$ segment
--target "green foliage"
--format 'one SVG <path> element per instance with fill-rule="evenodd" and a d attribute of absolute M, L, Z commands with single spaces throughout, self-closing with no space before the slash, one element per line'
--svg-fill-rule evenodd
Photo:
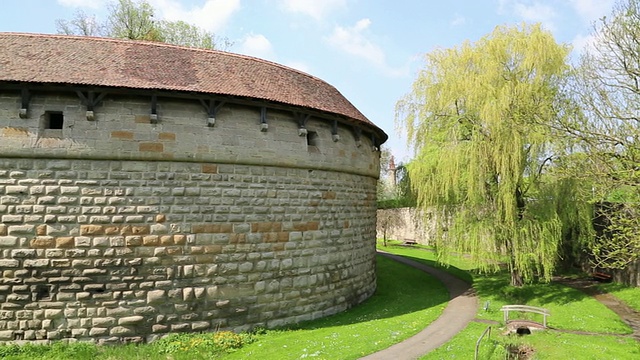
<path fill-rule="evenodd" d="M 73 343 L 69 344 L 59 343 L 55 343 L 52 345 L 36 345 L 28 343 L 23 345 L 8 344 L 6 345 L 0 345 L 0 358 L 5 359 L 18 359 L 41 360 L 48 360 L 53 359 L 57 360 L 88 359 L 95 359 L 99 351 L 96 345 L 89 343 Z"/>
<path fill-rule="evenodd" d="M 395 170 L 391 168 L 391 165 L 393 157 L 390 151 L 383 146 L 380 153 L 380 172 L 377 187 L 377 201 L 378 209 L 387 209 L 409 207 L 416 207 L 416 199 L 411 189 L 410 175 L 407 168 L 404 164 L 399 164 L 395 166 Z"/>
<path fill-rule="evenodd" d="M 563 181 L 552 176 L 549 167 L 556 154 L 549 123 L 561 114 L 563 98 L 559 88 L 568 70 L 566 60 L 570 48 L 556 43 L 552 35 L 536 25 L 516 27 L 498 27 L 489 35 L 472 44 L 466 43 L 456 48 L 435 51 L 427 55 L 427 64 L 414 83 L 412 92 L 397 103 L 397 118 L 405 127 L 418 155 L 408 167 L 418 205 L 426 210 L 433 207 L 446 215 L 437 224 L 436 246 L 445 263 L 453 253 L 468 253 L 481 270 L 495 271 L 506 254 L 514 285 L 538 278 L 549 280 L 556 264 L 565 228 L 577 225 L 563 223 L 568 217 L 559 212 L 568 210 L 579 214 L 574 220 L 588 222 L 591 214 L 583 214 L 578 207 L 569 207 L 572 192 L 561 192 Z"/>
<path fill-rule="evenodd" d="M 380 200 L 377 201 L 377 209 L 392 209 L 410 207 L 415 207 L 416 203 L 415 199 L 400 197 L 401 198 L 396 198 Z"/>
<path fill-rule="evenodd" d="M 163 20 L 158 23 L 159 32 L 161 37 L 160 41 L 171 44 L 172 44 L 197 48 L 212 49 L 227 49 L 232 46 L 232 42 L 227 38 L 219 38 L 213 33 L 182 21 L 169 21 Z"/>
<path fill-rule="evenodd" d="M 196 354 L 216 354 L 235 351 L 245 345 L 254 342 L 254 335 L 247 333 L 238 334 L 227 330 L 218 332 L 194 335 L 185 333 L 176 334 L 172 334 L 156 342 L 151 345 L 161 354 L 174 354 L 186 352 L 192 355 Z"/>
<path fill-rule="evenodd" d="M 140 1 L 128 0 L 119 0 L 110 5 L 110 12 L 108 16 L 107 27 L 107 35 L 110 37 L 134 40 L 162 41 L 160 31 L 154 19 L 154 8 L 145 0 Z"/>
<path fill-rule="evenodd" d="M 640 238 L 636 235 L 640 224 L 628 215 L 640 212 L 638 199 L 640 194 L 640 124 L 638 120 L 640 85 L 640 0 L 621 0 L 614 5 L 612 13 L 595 24 L 592 44 L 587 48 L 567 87 L 577 104 L 566 116 L 556 119 L 552 126 L 567 138 L 567 147 L 574 153 L 560 165 L 560 170 L 581 182 L 589 185 L 588 191 L 579 194 L 582 201 L 596 203 L 605 202 L 624 203 L 624 205 L 599 216 L 605 216 L 607 227 L 592 243 L 587 243 L 586 248 L 592 257 L 594 267 L 605 268 L 624 268 L 630 263 L 637 260 L 640 249 Z"/>
<path fill-rule="evenodd" d="M 232 46 L 232 42 L 227 38 L 219 38 L 213 33 L 182 21 L 175 21 L 159 20 L 154 17 L 155 10 L 147 0 L 117 0 L 109 5 L 109 14 L 106 22 L 102 23 L 96 20 L 95 16 L 90 16 L 80 11 L 75 13 L 74 17 L 70 20 L 56 19 L 56 27 L 59 34 L 91 36 L 103 36 L 115 38 L 135 40 L 155 41 L 184 46 L 209 49 L 227 49 Z"/>
<path fill-rule="evenodd" d="M 597 269 L 623 269 L 640 258 L 640 235 L 638 231 L 640 224 L 639 210 L 636 203 L 599 203 L 597 207 L 596 227 L 599 229 L 598 234 L 590 245 L 592 266 Z"/>

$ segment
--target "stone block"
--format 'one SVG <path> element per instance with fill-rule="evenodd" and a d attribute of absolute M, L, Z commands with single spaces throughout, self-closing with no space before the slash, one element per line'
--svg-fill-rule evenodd
<path fill-rule="evenodd" d="M 8 228 L 8 234 L 11 235 L 34 235 L 35 233 L 35 225 L 29 224 L 23 224 L 21 225 L 9 225 Z"/>
<path fill-rule="evenodd" d="M 53 319 L 61 318 L 63 315 L 63 311 L 60 309 L 46 309 L 44 312 L 44 316 L 45 318 L 50 320 Z"/>
<path fill-rule="evenodd" d="M 0 268 L 16 268 L 20 266 L 20 261 L 13 259 L 0 259 Z"/>
<path fill-rule="evenodd" d="M 208 321 L 196 321 L 191 323 L 191 330 L 194 331 L 205 331 L 211 328 L 211 323 Z"/>
<path fill-rule="evenodd" d="M 191 327 L 189 323 L 180 323 L 176 324 L 172 324 L 170 325 L 171 329 L 171 332 L 183 332 L 188 331 L 192 328 Z"/>
<path fill-rule="evenodd" d="M 138 150 L 141 152 L 163 152 L 164 150 L 164 145 L 163 143 L 153 142 L 140 142 L 138 146 Z"/>
<path fill-rule="evenodd" d="M 18 237 L 14 236 L 0 236 L 0 247 L 16 247 L 18 243 Z"/>
<path fill-rule="evenodd" d="M 30 192 L 28 186 L 16 185 L 7 185 L 5 188 L 5 194 L 8 195 L 26 195 Z"/>
<path fill-rule="evenodd" d="M 139 315 L 149 316 L 155 314 L 157 311 L 157 309 L 151 306 L 142 306 L 144 307 L 139 307 L 134 309 L 134 314 Z"/>
<path fill-rule="evenodd" d="M 109 334 L 109 329 L 104 327 L 94 327 L 89 330 L 89 336 L 94 337 L 101 337 L 105 336 Z"/>
<path fill-rule="evenodd" d="M 149 231 L 150 229 L 150 234 L 158 235 L 159 234 L 167 234 L 169 233 L 169 229 L 166 225 L 159 223 L 151 225 L 150 224 Z"/>
<path fill-rule="evenodd" d="M 201 171 L 202 173 L 211 174 L 217 174 L 218 172 L 218 166 L 214 164 L 202 164 L 201 167 Z"/>
<path fill-rule="evenodd" d="M 120 336 L 118 337 L 125 336 L 131 336 L 135 335 L 135 331 L 133 328 L 129 327 L 120 326 L 116 326 L 112 328 L 111 328 L 109 332 L 109 335 L 114 336 Z"/>
<path fill-rule="evenodd" d="M 31 248 L 42 249 L 51 248 L 55 247 L 55 238 L 51 236 L 37 236 L 30 241 L 30 246 Z"/>
<path fill-rule="evenodd" d="M 112 136 L 110 137 L 114 139 L 125 140 L 133 140 L 134 138 L 134 133 L 130 131 L 112 131 L 110 135 Z"/>
<path fill-rule="evenodd" d="M 51 260 L 47 259 L 26 259 L 24 260 L 23 261 L 23 267 L 28 268 L 41 268 L 48 267 Z"/>
<path fill-rule="evenodd" d="M 164 290 L 152 290 L 147 292 L 147 302 L 149 305 L 162 303 L 167 300 L 166 299 L 166 291 Z"/>
<path fill-rule="evenodd" d="M 101 225 L 95 225 L 91 224 L 93 225 L 81 225 L 80 228 L 80 235 L 85 236 L 103 235 L 104 233 L 104 227 Z"/>
<path fill-rule="evenodd" d="M 129 317 L 124 317 L 119 319 L 118 321 L 118 325 L 136 325 L 142 323 L 146 319 L 142 316 L 127 316 Z"/>
<path fill-rule="evenodd" d="M 152 333 L 165 333 L 169 331 L 170 330 L 169 326 L 161 324 L 156 324 L 152 325 Z"/>
<path fill-rule="evenodd" d="M 22 215 L 2 215 L 1 219 L 2 223 L 8 224 L 15 223 L 22 223 L 24 219 L 24 216 Z M 8 227 L 6 231 L 8 234 Z"/>

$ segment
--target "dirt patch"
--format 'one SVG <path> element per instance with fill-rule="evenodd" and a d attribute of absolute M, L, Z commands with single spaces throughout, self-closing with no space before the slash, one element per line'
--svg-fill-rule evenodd
<path fill-rule="evenodd" d="M 512 360 L 523 360 L 532 359 L 535 352 L 532 346 L 522 344 L 520 345 L 509 345 L 506 347 L 507 353 L 507 359 Z"/>

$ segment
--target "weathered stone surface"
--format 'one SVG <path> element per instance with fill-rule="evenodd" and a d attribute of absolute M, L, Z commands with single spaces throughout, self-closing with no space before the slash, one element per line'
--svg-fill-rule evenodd
<path fill-rule="evenodd" d="M 335 144 L 325 123 L 312 117 L 307 124 L 328 140 L 321 152 L 309 153 L 288 112 L 275 113 L 268 133 L 255 132 L 255 109 L 223 106 L 219 125 L 211 131 L 192 119 L 203 114 L 200 103 L 163 101 L 158 131 L 147 128 L 153 124 L 134 121 L 137 114 L 149 114 L 147 97 L 123 104 L 108 99 L 95 109 L 96 120 L 114 114 L 112 120 L 89 122 L 76 94 L 44 100 L 45 94 L 32 98 L 34 109 L 43 109 L 50 104 L 65 105 L 65 119 L 75 123 L 57 143 L 47 143 L 48 149 L 32 148 L 27 139 L 40 127 L 38 114 L 17 121 L 15 111 L 16 98 L 0 97 L 0 122 L 6 121 L 9 127 L 24 127 L 28 137 L 6 137 L 0 129 L 0 261 L 4 277 L 0 285 L 0 341 L 13 341 L 15 330 L 23 330 L 25 340 L 91 339 L 106 344 L 157 338 L 170 331 L 205 331 L 218 328 L 241 329 L 250 324 L 273 326 L 335 313 L 369 297 L 375 289 L 375 199 L 377 155 L 369 146 L 358 147 L 346 131 Z M 260 158 L 254 157 L 257 144 L 264 150 Z M 22 157 L 16 151 L 29 150 L 29 156 Z M 223 125 L 225 116 L 238 118 Z M 50 158 L 63 153 L 66 159 Z M 340 151 L 354 156 L 339 157 Z"/>

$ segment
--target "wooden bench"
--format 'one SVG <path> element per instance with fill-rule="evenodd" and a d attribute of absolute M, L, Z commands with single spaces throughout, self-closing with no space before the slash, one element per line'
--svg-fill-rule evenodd
<path fill-rule="evenodd" d="M 609 274 L 604 273 L 600 272 L 594 272 L 592 276 L 594 280 L 602 282 L 611 282 L 612 280 L 612 276 Z"/>
<path fill-rule="evenodd" d="M 410 246 L 417 245 L 417 241 L 416 241 L 412 239 L 405 239 L 403 243 L 403 245 L 408 246 Z"/>
<path fill-rule="evenodd" d="M 504 312 L 504 319 L 505 325 L 509 320 L 509 312 L 527 312 L 539 314 L 543 316 L 543 320 L 542 324 L 544 328 L 547 328 L 547 318 L 550 314 L 548 310 L 543 308 L 536 307 L 523 305 L 503 305 L 500 310 Z"/>

